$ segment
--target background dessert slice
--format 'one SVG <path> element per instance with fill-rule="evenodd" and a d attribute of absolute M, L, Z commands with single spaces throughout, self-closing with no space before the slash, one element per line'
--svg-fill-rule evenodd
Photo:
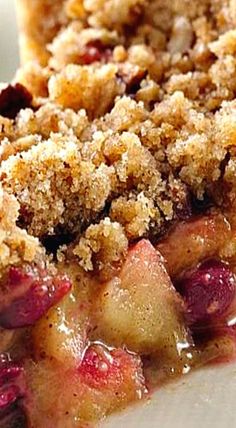
<path fill-rule="evenodd" d="M 37 60 L 42 65 L 46 65 L 48 60 L 49 54 L 46 48 L 47 43 L 51 42 L 53 38 L 58 31 L 62 23 L 64 23 L 63 4 L 63 0 L 16 0 L 20 35 L 20 51 L 22 63 L 33 60 Z"/>
<path fill-rule="evenodd" d="M 234 99 L 235 89 L 235 72 L 236 66 L 233 49 L 235 37 L 235 1 L 201 0 L 192 5 L 190 0 L 181 1 L 116 0 L 17 0 L 20 34 L 20 40 L 22 64 L 26 64 L 16 78 L 37 96 L 47 96 L 47 82 L 51 74 L 60 72 L 57 81 L 66 81 L 65 77 L 77 73 L 77 69 L 65 68 L 71 64 L 84 67 L 89 66 L 93 75 L 103 64 L 117 65 L 116 78 L 125 84 L 125 93 L 144 102 L 148 109 L 165 96 L 169 97 L 179 90 L 195 104 L 196 109 L 213 112 L 221 105 L 222 101 Z M 82 71 L 81 83 L 74 82 L 81 93 L 88 88 L 88 82 L 82 82 L 87 69 Z M 70 96 L 71 103 L 65 106 L 74 108 L 73 97 Z M 72 87 L 69 80 L 68 87 Z"/>
<path fill-rule="evenodd" d="M 143 8 L 147 0 L 123 0 L 118 2 L 113 0 L 105 1 L 59 0 L 17 0 L 18 17 L 21 36 L 20 43 L 21 55 L 22 63 L 36 59 L 41 65 L 45 66 L 50 56 L 48 46 L 59 31 L 61 27 L 72 23 L 75 19 L 81 29 L 90 27 L 97 30 L 103 28 L 113 31 L 113 29 L 122 33 L 127 25 L 130 28 L 137 23 L 142 14 Z M 96 45 L 95 50 L 100 48 L 101 46 Z"/>

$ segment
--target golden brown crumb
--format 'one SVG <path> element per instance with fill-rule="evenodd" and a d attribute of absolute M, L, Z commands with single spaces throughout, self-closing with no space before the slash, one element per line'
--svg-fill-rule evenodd
<path fill-rule="evenodd" d="M 15 80 L 22 84 L 32 93 L 37 97 L 48 97 L 48 81 L 50 77 L 51 73 L 49 69 L 41 67 L 36 61 L 30 61 L 32 62 L 27 62 L 24 66 L 17 71 Z"/>
<path fill-rule="evenodd" d="M 74 229 L 79 231 L 84 217 L 88 216 L 92 217 L 103 209 L 106 200 L 110 192 L 110 175 L 113 171 L 103 164 L 96 168 L 91 161 L 82 161 L 79 149 L 79 144 L 75 138 L 56 135 L 49 140 L 34 146 L 26 152 L 12 156 L 2 163 L 1 173 L 4 187 L 16 195 L 26 213 L 24 217 L 27 225 L 29 221 L 29 230 L 37 236 L 54 233 L 55 227 L 62 225 L 69 230 Z"/>
<path fill-rule="evenodd" d="M 98 68 L 91 66 L 68 65 L 59 75 L 52 76 L 49 82 L 49 99 L 64 108 L 72 108 L 76 111 L 83 108 L 87 111 L 88 115 L 92 118 L 103 115 L 112 107 L 116 96 L 123 93 L 125 89 L 124 85 L 116 79 L 117 67 L 114 65 L 108 64 Z"/>
<path fill-rule="evenodd" d="M 44 254 L 43 250 L 37 238 L 28 235 L 26 231 L 19 228 L 16 224 L 19 214 L 19 209 L 20 207 L 17 201 L 14 197 L 9 195 L 3 190 L 1 185 L 0 190 L 0 274 L 3 275 L 5 268 L 11 265 L 34 262 L 40 262 Z"/>
<path fill-rule="evenodd" d="M 158 237 L 166 223 L 191 214 L 190 197 L 204 199 L 206 195 L 221 204 L 225 198 L 226 209 L 236 195 L 234 175 L 235 169 L 236 105 L 234 100 L 236 92 L 235 31 L 235 0 L 203 0 L 196 2 L 188 0 L 118 0 L 64 0 L 53 2 L 49 0 L 18 0 L 23 43 L 20 48 L 26 63 L 15 77 L 34 94 L 33 109 L 29 108 L 20 111 L 14 120 L 4 117 L 0 117 L 1 161 L 0 172 L 4 189 L 16 196 L 21 208 L 20 222 L 34 236 L 44 237 L 50 234 L 71 233 L 76 243 L 76 253 L 81 265 L 88 269 L 116 263 L 116 254 L 124 254 L 126 239 L 130 242 L 143 236 Z M 35 29 L 29 24 L 37 21 Z"/>
<path fill-rule="evenodd" d="M 121 264 L 121 262 L 126 254 L 128 247 L 128 241 L 120 224 L 115 222 L 111 222 L 110 218 L 106 218 L 96 225 L 89 226 L 84 236 L 80 239 L 79 244 L 74 247 L 73 252 L 79 258 L 81 266 L 86 270 L 98 269 L 99 271 L 103 271 L 103 277 L 110 274 L 115 263 Z"/>
<path fill-rule="evenodd" d="M 58 35 L 48 47 L 53 56 L 50 58 L 49 65 L 54 69 L 59 70 L 71 63 L 85 65 L 88 60 L 86 57 L 88 47 L 88 43 L 92 47 L 99 40 L 104 49 L 113 47 L 121 40 L 116 31 L 112 31 L 102 28 L 83 28 L 83 23 L 75 21 L 58 34 Z M 105 63 L 106 56 L 105 55 L 104 61 Z"/>

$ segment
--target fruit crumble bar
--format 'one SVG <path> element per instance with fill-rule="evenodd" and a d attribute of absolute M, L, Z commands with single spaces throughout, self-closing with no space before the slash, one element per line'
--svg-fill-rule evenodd
<path fill-rule="evenodd" d="M 0 365 L 0 426 L 39 428 L 79 428 L 95 422 L 136 400 L 147 397 L 153 388 L 207 363 L 231 360 L 236 357 L 236 209 L 236 0 L 89 0 L 17 0 L 22 64 L 12 84 L 0 86 L 0 294 L 0 332 L 1 336 Z"/>

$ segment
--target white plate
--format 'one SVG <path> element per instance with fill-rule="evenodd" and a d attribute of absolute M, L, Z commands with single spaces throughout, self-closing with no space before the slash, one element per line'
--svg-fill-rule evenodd
<path fill-rule="evenodd" d="M 105 424 L 102 424 L 101 428 L 175 428 L 236 428 L 236 422 L 235 402 L 236 398 L 236 364 L 232 365 L 221 366 L 200 370 L 187 376 L 182 378 L 179 382 L 160 388 L 151 399 L 149 403 L 139 404 L 116 416 L 109 418 Z"/>
<path fill-rule="evenodd" d="M 17 34 L 17 30 L 15 16 L 14 0 L 0 0 L 0 81 L 6 81 L 10 80 L 14 77 L 14 73 L 18 64 L 18 57 Z"/>
<path fill-rule="evenodd" d="M 106 422 L 101 424 L 102 428 L 184 428 L 197 428 L 201 427 L 208 428 L 232 428 L 236 427 L 236 413 L 235 409 L 236 395 L 236 364 L 209 368 L 198 371 L 183 378 L 178 382 L 160 389 L 149 402 L 141 403 L 118 415 L 110 417 Z M 13 76 L 18 62 L 16 29 L 14 7 L 14 0 L 0 0 L 0 80 L 10 80 Z"/>

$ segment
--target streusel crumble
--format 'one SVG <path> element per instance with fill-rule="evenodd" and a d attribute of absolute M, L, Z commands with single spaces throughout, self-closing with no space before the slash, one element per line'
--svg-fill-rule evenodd
<path fill-rule="evenodd" d="M 236 178 L 236 0 L 17 0 L 22 64 L 12 84 L 0 87 L 0 266 L 1 299 L 0 308 L 0 324 L 2 338 L 0 376 L 0 410 L 5 428 L 18 418 L 20 424 L 34 428 L 77 428 L 98 420 L 133 401 L 146 396 L 149 390 L 167 380 L 208 362 L 229 360 L 236 355 L 235 329 L 233 323 L 236 313 Z"/>

